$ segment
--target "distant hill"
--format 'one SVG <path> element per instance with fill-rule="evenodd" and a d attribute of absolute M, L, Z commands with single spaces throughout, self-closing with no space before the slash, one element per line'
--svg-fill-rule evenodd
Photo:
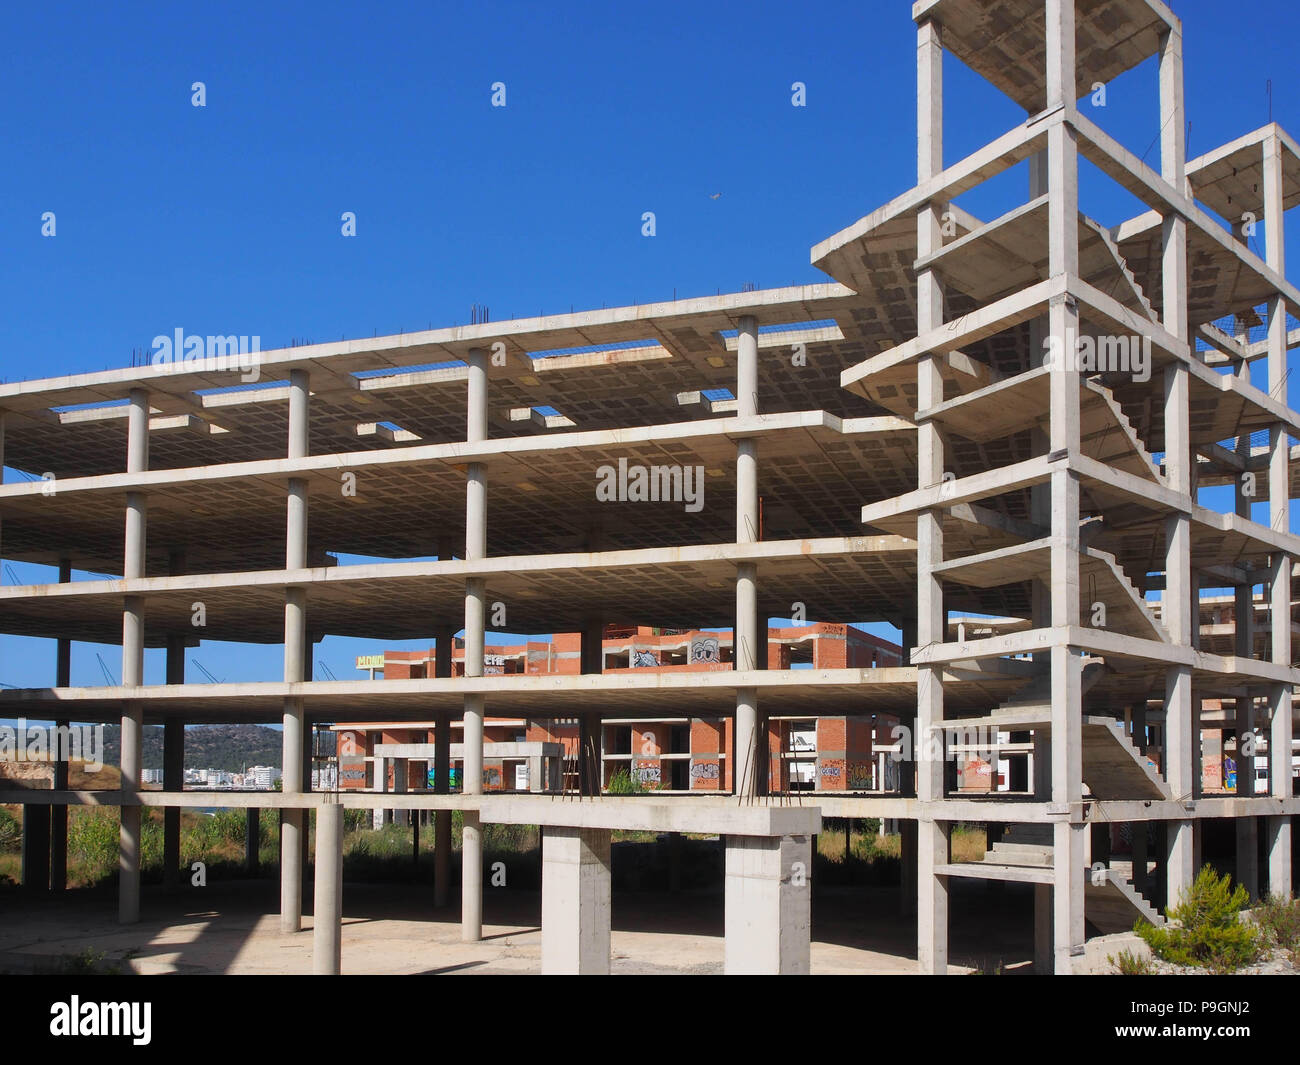
<path fill-rule="evenodd" d="M 185 731 L 185 767 L 196 769 L 210 768 L 241 773 L 246 766 L 263 765 L 280 768 L 282 749 L 282 735 L 280 731 L 261 725 L 240 724 L 193 725 Z M 148 726 L 143 729 L 143 769 L 163 769 L 163 727 Z M 118 766 L 120 758 L 120 725 L 110 725 L 105 727 L 105 748 L 104 763 Z"/>

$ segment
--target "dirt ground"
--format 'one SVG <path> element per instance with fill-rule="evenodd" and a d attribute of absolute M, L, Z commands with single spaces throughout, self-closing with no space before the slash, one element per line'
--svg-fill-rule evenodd
<path fill-rule="evenodd" d="M 0 923 L 0 973 L 50 971 L 79 958 L 140 973 L 311 973 L 311 916 L 300 934 L 282 935 L 278 929 L 278 886 L 269 880 L 227 882 L 168 895 L 159 887 L 144 888 L 141 923 L 126 928 L 116 924 L 116 900 L 111 891 L 73 892 L 61 898 L 29 899 L 13 891 L 4 895 L 5 920 Z M 485 888 L 483 942 L 460 943 L 458 905 L 434 911 L 431 886 L 405 884 L 344 883 L 343 973 L 348 974 L 452 974 L 539 973 L 541 895 L 534 891 Z M 723 971 L 723 894 L 714 892 L 616 892 L 613 901 L 612 970 L 615 974 L 705 974 Z M 826 887 L 813 894 L 813 974 L 915 973 L 915 921 L 901 913 L 897 887 Z M 1032 893 L 1019 884 L 960 883 L 951 898 L 951 971 L 1027 972 L 1032 954 Z"/>

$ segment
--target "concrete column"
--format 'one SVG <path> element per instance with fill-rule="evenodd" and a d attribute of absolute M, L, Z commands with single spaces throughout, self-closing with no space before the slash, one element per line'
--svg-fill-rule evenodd
<path fill-rule="evenodd" d="M 754 687 L 737 688 L 733 756 L 733 787 L 737 796 L 747 801 L 756 797 L 761 751 L 759 741 L 757 691 Z M 766 641 L 766 633 L 758 630 L 757 565 L 743 562 L 737 568 L 736 591 L 736 619 L 734 633 L 734 668 L 740 672 L 758 669 L 760 639 Z M 756 439 L 748 438 L 737 442 L 736 543 L 756 543 L 759 539 L 759 501 Z M 747 315 L 740 317 L 737 352 L 737 415 L 741 418 L 752 418 L 758 415 L 757 391 L 758 327 L 755 316 Z"/>
<path fill-rule="evenodd" d="M 1133 865 L 1133 882 L 1138 891 L 1150 900 L 1152 896 L 1147 874 L 1147 867 L 1149 859 L 1148 848 L 1148 826 L 1146 822 L 1130 822 L 1132 836 L 1131 841 Z M 1147 709 L 1146 700 L 1141 700 L 1132 709 L 1132 743 L 1145 758 L 1148 744 L 1146 722 Z"/>
<path fill-rule="evenodd" d="M 544 975 L 608 975 L 610 970 L 611 902 L 610 830 L 547 826 L 543 830 L 542 882 L 542 970 Z"/>
<path fill-rule="evenodd" d="M 1236 881 L 1249 890 L 1252 900 L 1259 897 L 1258 840 L 1258 821 L 1254 816 L 1236 817 L 1234 824 L 1236 839 Z M 1254 756 L 1243 753 L 1248 744 L 1243 740 L 1254 730 L 1253 698 L 1248 694 L 1235 700 L 1234 726 L 1236 734 L 1237 796 L 1254 798 Z M 1235 652 L 1239 657 L 1251 659 L 1254 651 L 1254 604 L 1253 585 L 1238 585 L 1234 591 Z M 1244 494 L 1240 473 L 1235 480 L 1235 514 L 1250 520 L 1252 499 Z M 1238 438 L 1236 452 L 1244 465 L 1250 457 L 1250 434 L 1243 431 Z M 1249 367 L 1243 360 L 1238 369 L 1238 375 L 1249 379 Z"/>
<path fill-rule="evenodd" d="M 65 803 L 51 807 L 50 887 L 54 892 L 66 890 L 67 872 L 68 807 Z M 71 639 L 59 638 L 56 645 L 56 687 L 65 688 L 70 686 L 70 665 Z M 54 765 L 54 789 L 67 790 L 69 783 L 69 766 L 63 750 Z M 61 559 L 59 565 L 59 583 L 68 583 L 71 579 L 71 565 L 69 560 Z M 3 465 L 3 427 L 0 423 L 0 471 Z M 65 729 L 72 723 L 67 720 L 59 720 L 54 723 L 59 730 Z M 61 730 L 60 735 L 67 734 Z"/>
<path fill-rule="evenodd" d="M 246 812 L 245 871 L 247 875 L 254 876 L 258 874 L 260 862 L 260 810 L 255 807 L 247 807 Z"/>
<path fill-rule="evenodd" d="M 394 758 L 392 762 L 393 768 L 393 794 L 402 794 L 407 792 L 408 770 L 408 758 Z M 395 806 L 393 810 L 395 824 L 406 826 L 409 821 L 409 811 Z"/>
<path fill-rule="evenodd" d="M 42 895 L 48 893 L 50 886 L 50 854 L 51 806 L 44 804 L 24 804 L 21 858 L 21 880 L 24 891 L 33 894 Z"/>
<path fill-rule="evenodd" d="M 482 833 L 478 811 L 466 809 L 463 813 L 462 855 L 462 941 L 475 942 L 482 938 Z M 463 794 L 480 795 L 483 789 L 483 737 L 484 699 L 481 694 L 466 695 L 464 702 L 463 763 Z M 484 463 L 470 463 L 467 473 L 465 560 L 478 561 L 486 557 L 487 469 Z M 472 578 L 466 581 L 464 674 L 467 679 L 483 676 L 486 606 L 486 590 L 483 578 Z M 487 351 L 473 348 L 468 354 L 467 423 L 467 443 L 479 443 L 487 439 Z"/>
<path fill-rule="evenodd" d="M 317 975 L 339 975 L 341 971 L 342 874 L 343 807 L 336 803 L 327 803 L 318 807 L 316 813 L 315 872 L 313 916 L 313 973 Z"/>
<path fill-rule="evenodd" d="M 122 795 L 121 820 L 119 847 L 119 922 L 125 924 L 139 921 L 141 872 L 140 867 L 141 813 L 138 796 L 141 779 L 142 743 L 142 709 L 138 703 L 126 703 L 121 721 L 121 775 L 120 786 Z"/>
<path fill-rule="evenodd" d="M 935 873 L 935 866 L 945 863 L 949 825 L 934 820 L 924 806 L 916 822 L 917 856 L 917 919 L 918 959 L 922 972 L 943 973 L 947 970 L 948 942 L 948 887 L 946 877 Z M 918 183 L 923 183 L 943 169 L 943 50 L 939 25 L 928 21 L 918 25 Z M 942 580 L 934 572 L 943 559 L 942 511 L 929 510 L 918 513 L 917 645 L 922 647 L 946 642 Z M 913 747 L 917 760 L 917 796 L 922 804 L 941 803 L 944 796 L 943 760 L 930 757 L 929 738 L 945 718 L 941 668 L 923 666 L 918 669 L 917 710 Z M 942 482 L 945 475 L 945 443 L 936 423 L 927 420 L 918 426 L 918 487 L 927 488 Z M 944 293 L 941 279 L 932 269 L 918 272 L 917 331 L 921 336 L 944 322 Z M 923 259 L 943 246 L 942 217 L 946 205 L 936 201 L 923 205 L 917 215 L 918 256 Z M 918 361 L 917 407 L 922 410 L 943 402 L 943 381 L 936 357 L 927 355 Z"/>
<path fill-rule="evenodd" d="M 280 929 L 282 933 L 295 933 L 301 930 L 303 868 L 301 843 L 304 826 L 304 810 L 284 807 L 281 811 L 280 857 L 281 898 L 280 917 Z M 282 794 L 301 794 L 303 707 L 302 700 L 294 698 L 285 700 L 282 739 Z"/>
<path fill-rule="evenodd" d="M 450 892 L 450 858 L 452 846 L 450 810 L 436 810 L 435 815 L 435 843 L 434 904 L 436 908 L 443 908 L 448 904 Z M 434 763 L 435 783 L 434 790 L 436 794 L 449 794 L 451 726 L 451 714 L 443 712 L 437 715 L 435 723 L 435 758 Z M 450 669 L 450 657 L 447 665 Z"/>
<path fill-rule="evenodd" d="M 138 922 L 140 909 L 140 860 L 141 808 L 138 803 L 142 764 L 142 709 L 138 703 L 129 702 L 124 706 L 121 727 L 121 790 L 123 794 L 119 855 L 119 922 L 126 923 Z M 124 598 L 122 666 L 122 686 L 128 688 L 142 686 L 144 661 L 144 618 L 142 597 L 131 595 Z M 127 581 L 146 576 L 146 501 L 143 493 L 127 492 L 123 576 Z M 132 389 L 129 395 L 127 455 L 127 473 L 143 472 L 148 469 L 148 427 L 149 411 L 147 393 L 141 389 Z"/>
<path fill-rule="evenodd" d="M 280 932 L 293 933 L 301 929 L 304 864 L 303 856 L 305 816 L 302 809 L 285 808 L 281 810 L 280 855 L 281 900 Z M 304 680 L 308 659 L 306 611 L 306 589 L 300 586 L 286 588 L 284 635 L 284 681 L 298 684 Z M 285 700 L 282 721 L 282 793 L 302 794 L 303 786 L 305 720 L 302 698 L 292 697 Z M 286 503 L 285 570 L 302 569 L 307 564 L 307 481 L 303 478 L 290 478 Z M 287 457 L 294 460 L 309 455 L 309 375 L 305 370 L 290 370 L 288 417 Z"/>
<path fill-rule="evenodd" d="M 1050 974 L 1054 971 L 1055 957 L 1053 934 L 1053 886 L 1049 884 L 1034 884 L 1034 971 L 1039 974 Z"/>
<path fill-rule="evenodd" d="M 761 757 L 765 756 L 759 741 L 757 688 L 737 688 L 733 751 L 733 786 L 736 795 L 744 800 L 751 800 L 757 796 Z M 766 658 L 766 632 L 758 629 L 757 565 L 743 562 L 737 568 L 736 591 L 736 619 L 734 633 L 734 668 L 745 672 L 759 668 L 760 640 L 762 657 Z M 749 438 L 737 442 L 736 543 L 753 543 L 759 541 L 759 504 L 757 458 L 757 440 Z M 758 415 L 758 325 L 754 315 L 740 317 L 737 352 L 737 415 L 743 419 Z"/>
<path fill-rule="evenodd" d="M 185 722 L 170 715 L 164 723 L 164 791 L 179 792 L 184 788 L 184 756 Z M 170 893 L 180 889 L 180 843 L 181 811 L 180 807 L 166 807 L 164 811 L 164 885 Z M 167 638 L 165 668 L 166 683 L 170 685 L 183 684 L 185 680 L 185 636 L 169 633 Z M 169 574 L 176 575 L 184 569 L 179 553 L 173 552 L 169 566 Z"/>
<path fill-rule="evenodd" d="M 380 795 L 387 791 L 388 759 L 381 756 L 375 756 L 373 761 L 374 771 L 374 791 Z M 372 827 L 379 830 L 386 822 L 386 816 L 392 812 L 387 811 L 381 807 L 376 807 L 373 812 Z"/>
<path fill-rule="evenodd" d="M 898 824 L 900 839 L 900 893 L 901 913 L 905 915 L 916 915 L 918 911 L 918 830 L 916 820 L 900 820 Z"/>
<path fill-rule="evenodd" d="M 438 628 L 435 638 L 436 642 L 435 651 L 435 678 L 451 678 L 453 671 L 454 631 L 449 627 Z"/>
<path fill-rule="evenodd" d="M 164 790 L 178 792 L 183 790 L 183 780 L 185 725 L 182 720 L 169 717 L 164 723 Z M 180 888 L 180 846 L 181 808 L 167 806 L 164 810 L 164 883 L 170 892 Z M 169 646 L 169 668 L 171 663 Z"/>
<path fill-rule="evenodd" d="M 603 784 L 603 767 L 600 757 L 600 733 L 603 727 L 600 718 L 582 714 L 577 718 L 579 728 L 578 747 L 579 795 L 600 796 Z M 604 619 L 598 615 L 592 615 L 584 621 L 580 635 L 580 669 L 583 675 L 598 675 L 604 672 Z"/>
<path fill-rule="evenodd" d="M 1187 191 L 1182 34 L 1171 29 L 1161 41 L 1159 74 L 1161 113 L 1161 175 L 1181 193 Z M 1195 791 L 1195 742 L 1190 668 L 1174 667 L 1167 671 L 1165 696 L 1166 780 L 1176 799 L 1192 799 Z M 1162 614 L 1173 644 L 1192 646 L 1192 620 L 1196 610 L 1190 563 L 1190 519 L 1184 513 L 1166 519 L 1166 583 Z M 1178 363 L 1165 371 L 1165 468 L 1169 488 L 1192 498 L 1194 461 L 1190 431 L 1188 370 Z M 1172 214 L 1165 218 L 1162 234 L 1163 325 L 1179 339 L 1189 340 L 1188 303 L 1187 223 L 1184 218 Z M 1195 840 L 1191 819 L 1167 822 L 1167 897 L 1174 903 L 1195 877 Z"/>
<path fill-rule="evenodd" d="M 725 973 L 729 974 L 807 974 L 810 970 L 810 901 L 812 885 L 812 849 L 810 836 L 756 837 L 726 836 L 725 913 Z"/>
<path fill-rule="evenodd" d="M 1285 252 L 1283 146 L 1275 133 L 1265 141 L 1263 167 L 1267 265 L 1285 276 Z M 1271 795 L 1275 798 L 1290 798 L 1293 793 L 1292 767 L 1293 715 L 1291 687 L 1283 685 L 1270 690 L 1269 774 Z M 1269 585 L 1273 663 L 1291 665 L 1291 580 L 1293 558 L 1280 554 L 1272 560 Z M 1268 302 L 1268 380 L 1270 397 L 1287 406 L 1288 402 L 1288 372 L 1287 304 L 1280 294 Z M 1289 441 L 1285 425 L 1277 425 L 1270 430 L 1270 526 L 1275 530 L 1289 533 Z M 1272 895 L 1288 897 L 1293 889 L 1293 816 L 1285 815 L 1268 818 L 1269 885 Z"/>
<path fill-rule="evenodd" d="M 756 798 L 759 762 L 763 755 L 758 726 L 757 688 L 751 686 L 736 689 L 733 784 L 736 795 L 746 801 Z M 756 670 L 759 635 L 756 624 L 757 616 L 756 565 L 742 562 L 737 568 L 736 591 L 736 613 L 733 667 L 738 671 Z"/>
<path fill-rule="evenodd" d="M 63 892 L 67 887 L 67 873 L 68 811 L 67 804 L 57 804 L 50 808 L 51 833 L 50 856 L 50 889 L 55 892 Z M 69 784 L 69 766 L 66 758 L 59 758 L 54 765 L 54 789 L 67 791 Z M 66 735 L 65 730 L 71 725 L 69 720 L 56 720 L 55 725 L 59 735 Z"/>
<path fill-rule="evenodd" d="M 1053 646 L 1050 652 L 1052 738 L 1050 755 L 1052 801 L 1058 805 L 1082 800 L 1081 724 L 1082 700 L 1080 655 L 1070 646 Z M 1055 972 L 1069 973 L 1084 950 L 1084 894 L 1083 875 L 1086 825 L 1067 822 L 1054 824 L 1052 933 Z M 1051 476 L 1051 586 L 1049 591 L 1051 624 L 1057 628 L 1079 624 L 1079 480 L 1072 468 L 1056 468 Z M 1049 275 L 1078 277 L 1078 150 L 1075 132 L 1066 124 L 1048 131 L 1047 174 L 1049 201 Z M 1073 108 L 1075 97 L 1075 13 L 1073 0 L 1048 0 L 1046 7 L 1046 52 L 1047 104 Z M 1080 448 L 1080 377 L 1076 369 L 1060 359 L 1050 373 L 1050 446 L 1052 454 L 1078 455 Z M 1079 313 L 1073 302 L 1058 298 L 1049 308 L 1048 325 L 1058 350 L 1072 356 L 1069 339 L 1078 335 Z"/>

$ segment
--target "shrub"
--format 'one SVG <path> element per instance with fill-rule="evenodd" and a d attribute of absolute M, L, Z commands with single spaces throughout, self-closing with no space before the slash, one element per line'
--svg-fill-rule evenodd
<path fill-rule="evenodd" d="M 366 809 L 344 808 L 344 826 L 345 832 L 353 832 L 361 830 L 368 830 L 372 827 L 373 811 Z"/>
<path fill-rule="evenodd" d="M 117 870 L 119 853 L 120 817 L 118 809 L 114 807 L 85 807 L 69 812 L 69 856 L 86 866 L 89 880 L 95 881 L 111 874 Z"/>
<path fill-rule="evenodd" d="M 1215 973 L 1232 972 L 1256 960 L 1262 949 L 1262 938 L 1253 926 L 1240 920 L 1240 913 L 1249 901 L 1248 891 L 1240 885 L 1233 891 L 1230 877 L 1219 877 L 1208 864 L 1201 871 L 1179 905 L 1166 911 L 1169 925 L 1159 928 L 1140 920 L 1134 930 L 1148 945 L 1157 957 L 1176 964 L 1203 967 Z"/>
<path fill-rule="evenodd" d="M 640 794 L 645 790 L 638 780 L 632 777 L 627 768 L 618 768 L 611 777 L 606 789 L 607 794 L 614 795 L 633 795 Z"/>
<path fill-rule="evenodd" d="M 1115 967 L 1117 974 L 1128 976 L 1152 975 L 1154 971 L 1154 966 L 1150 958 L 1133 954 L 1130 950 L 1124 950 L 1118 956 L 1108 955 L 1106 960 Z"/>
<path fill-rule="evenodd" d="M 1270 943 L 1289 952 L 1294 952 L 1300 948 L 1300 900 L 1284 898 L 1270 895 L 1265 898 L 1254 911 L 1255 922 Z"/>
<path fill-rule="evenodd" d="M 0 807 L 0 850 L 9 850 L 17 848 L 21 841 L 22 831 L 21 825 L 16 817 L 6 809 Z"/>

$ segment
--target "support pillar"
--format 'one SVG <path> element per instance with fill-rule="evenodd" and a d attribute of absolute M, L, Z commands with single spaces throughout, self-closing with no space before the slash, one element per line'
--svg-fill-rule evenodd
<path fill-rule="evenodd" d="M 435 835 L 434 906 L 440 909 L 448 904 L 450 893 L 450 859 L 452 846 L 450 810 L 435 810 Z M 445 795 L 450 793 L 450 766 L 451 714 L 442 712 L 437 715 L 435 723 L 435 733 L 434 790 L 436 794 Z"/>
<path fill-rule="evenodd" d="M 1049 884 L 1034 884 L 1034 969 L 1037 974 L 1051 974 L 1054 970 L 1055 957 L 1053 939 L 1053 886 Z"/>
<path fill-rule="evenodd" d="M 1245 753 L 1252 743 L 1245 738 L 1254 734 L 1253 696 L 1248 692 L 1235 700 L 1234 724 L 1236 737 L 1236 796 L 1254 799 L 1255 770 L 1253 753 Z M 1258 823 L 1256 818 L 1248 815 L 1236 818 L 1234 824 L 1236 840 L 1236 881 L 1248 890 L 1252 900 L 1259 898 Z M 1238 585 L 1234 591 L 1235 654 L 1249 660 L 1254 654 L 1254 602 L 1253 585 Z M 1250 520 L 1252 499 L 1244 494 L 1241 476 L 1235 482 L 1235 511 L 1238 516 Z M 1244 466 L 1250 457 L 1250 433 L 1242 432 L 1237 441 L 1237 454 Z M 1238 375 L 1249 379 L 1248 364 L 1242 361 L 1238 369 Z"/>
<path fill-rule="evenodd" d="M 949 823 L 935 820 L 927 805 L 941 805 L 944 798 L 944 763 L 932 756 L 930 741 L 945 718 L 941 669 L 923 665 L 918 669 L 916 722 L 912 743 L 917 761 L 917 797 L 921 805 L 916 823 L 917 877 L 917 957 L 922 973 L 946 973 L 948 961 L 948 882 L 934 868 L 947 862 Z M 918 184 L 922 184 L 943 170 L 943 49 L 939 25 L 928 21 L 918 25 Z M 942 510 L 924 510 L 917 515 L 917 644 L 922 647 L 947 641 L 942 579 L 934 572 L 943 560 Z M 918 425 L 918 488 L 941 484 L 945 476 L 945 442 L 936 423 L 929 420 Z M 921 336 L 944 322 L 944 293 L 940 275 L 926 268 L 917 273 L 917 332 Z M 918 257 L 922 259 L 943 247 L 943 202 L 927 202 L 917 213 Z M 932 354 L 920 358 L 917 371 L 917 409 L 927 409 L 944 401 L 944 387 L 939 363 Z"/>
<path fill-rule="evenodd" d="M 1051 795 L 1056 805 L 1077 804 L 1082 800 L 1082 659 L 1072 646 L 1053 646 L 1050 651 L 1051 703 Z M 1072 821 L 1054 824 L 1052 934 L 1055 972 L 1069 974 L 1084 951 L 1084 881 L 1086 825 Z M 1069 465 L 1053 469 L 1050 482 L 1051 516 L 1051 586 L 1049 590 L 1051 624 L 1058 630 L 1080 624 L 1079 556 L 1079 477 Z M 1074 128 L 1064 123 L 1048 131 L 1049 276 L 1073 278 L 1079 275 L 1078 222 L 1078 147 Z M 1076 94 L 1075 0 L 1046 0 L 1046 60 L 1047 104 L 1073 108 Z M 1080 376 L 1071 359 L 1054 360 L 1050 374 L 1050 453 L 1074 459 L 1080 453 Z M 1072 357 L 1071 339 L 1079 335 L 1079 312 L 1073 300 L 1058 298 L 1049 306 L 1048 325 L 1056 350 Z"/>
<path fill-rule="evenodd" d="M 542 971 L 544 975 L 608 975 L 610 970 L 611 902 L 610 830 L 547 826 L 543 830 L 542 880 Z"/>
<path fill-rule="evenodd" d="M 603 785 L 603 766 L 600 756 L 602 723 L 599 717 L 592 719 L 591 715 L 581 714 L 578 718 L 578 760 L 579 794 L 585 796 L 600 796 Z M 580 636 L 580 669 L 583 675 L 597 675 L 604 672 L 604 618 L 598 615 L 593 615 L 584 620 Z"/>
<path fill-rule="evenodd" d="M 918 835 L 917 822 L 913 820 L 902 820 L 898 822 L 900 839 L 900 891 L 901 913 L 905 915 L 916 915 L 918 903 Z"/>
<path fill-rule="evenodd" d="M 482 939 L 482 886 L 483 858 L 481 825 L 478 810 L 464 809 L 463 815 L 462 852 L 462 941 L 476 942 Z M 483 792 L 483 744 L 484 698 L 481 694 L 467 694 L 464 700 L 463 763 L 463 794 L 477 796 Z M 484 463 L 470 463 L 467 473 L 465 560 L 479 561 L 486 557 L 487 469 Z M 466 679 L 483 676 L 486 613 L 485 584 L 483 578 L 472 578 L 466 581 L 464 672 Z M 487 436 L 487 351 L 473 348 L 468 354 L 467 421 L 467 440 L 470 444 L 483 442 Z"/>
<path fill-rule="evenodd" d="M 757 688 L 753 687 L 737 688 L 733 744 L 733 785 L 736 796 L 743 801 L 752 801 L 757 795 L 760 758 L 765 757 L 765 745 L 760 746 L 758 722 Z M 760 639 L 766 656 L 766 632 L 758 630 L 757 567 L 754 563 L 740 563 L 737 568 L 733 664 L 736 671 L 751 671 L 758 668 Z M 736 543 L 753 543 L 759 540 L 759 507 L 756 439 L 748 438 L 737 441 Z M 737 356 L 737 418 L 754 418 L 757 414 L 757 349 L 758 326 L 755 316 L 745 315 L 739 321 Z"/>
<path fill-rule="evenodd" d="M 50 856 L 51 806 L 44 804 L 24 804 L 21 859 L 21 879 L 23 890 L 31 894 L 42 895 L 48 893 L 50 885 Z"/>
<path fill-rule="evenodd" d="M 141 871 L 140 867 L 141 811 L 139 800 L 142 772 L 142 709 L 139 703 L 128 702 L 124 705 L 121 726 L 120 785 L 122 796 L 119 854 L 119 923 L 133 923 L 139 920 Z M 124 598 L 122 661 L 122 687 L 133 688 L 143 685 L 144 649 L 143 599 L 135 594 Z M 127 492 L 123 578 L 129 582 L 146 576 L 146 501 L 143 493 Z M 149 407 L 147 395 L 143 389 L 132 389 L 129 394 L 127 460 L 127 473 L 145 472 L 148 468 Z"/>
<path fill-rule="evenodd" d="M 318 806 L 316 814 L 315 867 L 313 918 L 313 973 L 317 975 L 339 975 L 341 970 L 342 874 L 343 807 L 335 802 Z"/>
<path fill-rule="evenodd" d="M 259 873 L 260 859 L 260 810 L 255 807 L 248 807 L 246 811 L 245 870 L 247 876 L 255 876 Z"/>
<path fill-rule="evenodd" d="M 280 932 L 293 934 L 301 929 L 304 864 L 305 810 L 285 807 L 281 812 L 280 853 L 281 906 Z M 302 683 L 308 667 L 306 591 L 301 585 L 286 588 L 284 635 L 284 680 L 289 683 Z M 285 700 L 282 721 L 282 794 L 297 795 L 303 792 L 305 721 L 303 699 L 292 697 Z M 286 571 L 305 568 L 307 561 L 307 481 L 301 477 L 289 479 L 286 512 Z M 288 458 L 305 458 L 309 452 L 309 379 L 306 370 L 290 370 Z"/>
<path fill-rule="evenodd" d="M 169 715 L 164 724 L 163 788 L 170 793 L 184 790 L 184 754 L 185 724 L 183 720 Z M 181 811 L 180 807 L 165 807 L 164 812 L 164 886 L 171 893 L 180 889 L 180 845 Z M 184 636 L 168 635 L 166 650 L 166 682 L 170 684 L 184 684 L 184 661 L 185 645 Z"/>
<path fill-rule="evenodd" d="M 68 806 L 61 803 L 52 807 L 50 812 L 51 824 L 50 888 L 56 893 L 66 890 L 67 877 Z M 56 647 L 56 687 L 65 688 L 70 686 L 70 669 L 71 639 L 59 638 Z M 69 777 L 68 750 L 60 750 L 54 768 L 54 788 L 61 791 L 69 788 Z M 59 562 L 59 583 L 69 583 L 71 579 L 71 565 L 69 560 L 64 559 Z M 72 723 L 66 719 L 55 722 L 60 735 L 69 735 L 66 730 Z"/>
<path fill-rule="evenodd" d="M 1270 689 L 1269 773 L 1272 798 L 1289 799 L 1293 793 L 1293 698 L 1291 686 L 1283 685 Z M 1275 132 L 1265 140 L 1263 166 L 1267 265 L 1285 277 L 1285 253 L 1283 145 Z M 1291 666 L 1291 590 L 1293 558 L 1279 554 L 1272 559 L 1269 586 L 1273 663 Z M 1284 405 L 1288 405 L 1288 349 L 1287 304 L 1280 293 L 1268 301 L 1268 380 L 1270 397 Z M 1270 528 L 1281 533 L 1289 533 L 1289 439 L 1286 426 L 1280 423 L 1270 429 Z M 1281 815 L 1267 818 L 1269 889 L 1273 896 L 1289 897 L 1293 889 L 1293 816 Z"/>
<path fill-rule="evenodd" d="M 810 970 L 810 900 L 812 885 L 812 849 L 810 836 L 754 837 L 727 835 L 726 842 L 725 911 L 725 970 L 726 974 L 807 974 Z"/>

